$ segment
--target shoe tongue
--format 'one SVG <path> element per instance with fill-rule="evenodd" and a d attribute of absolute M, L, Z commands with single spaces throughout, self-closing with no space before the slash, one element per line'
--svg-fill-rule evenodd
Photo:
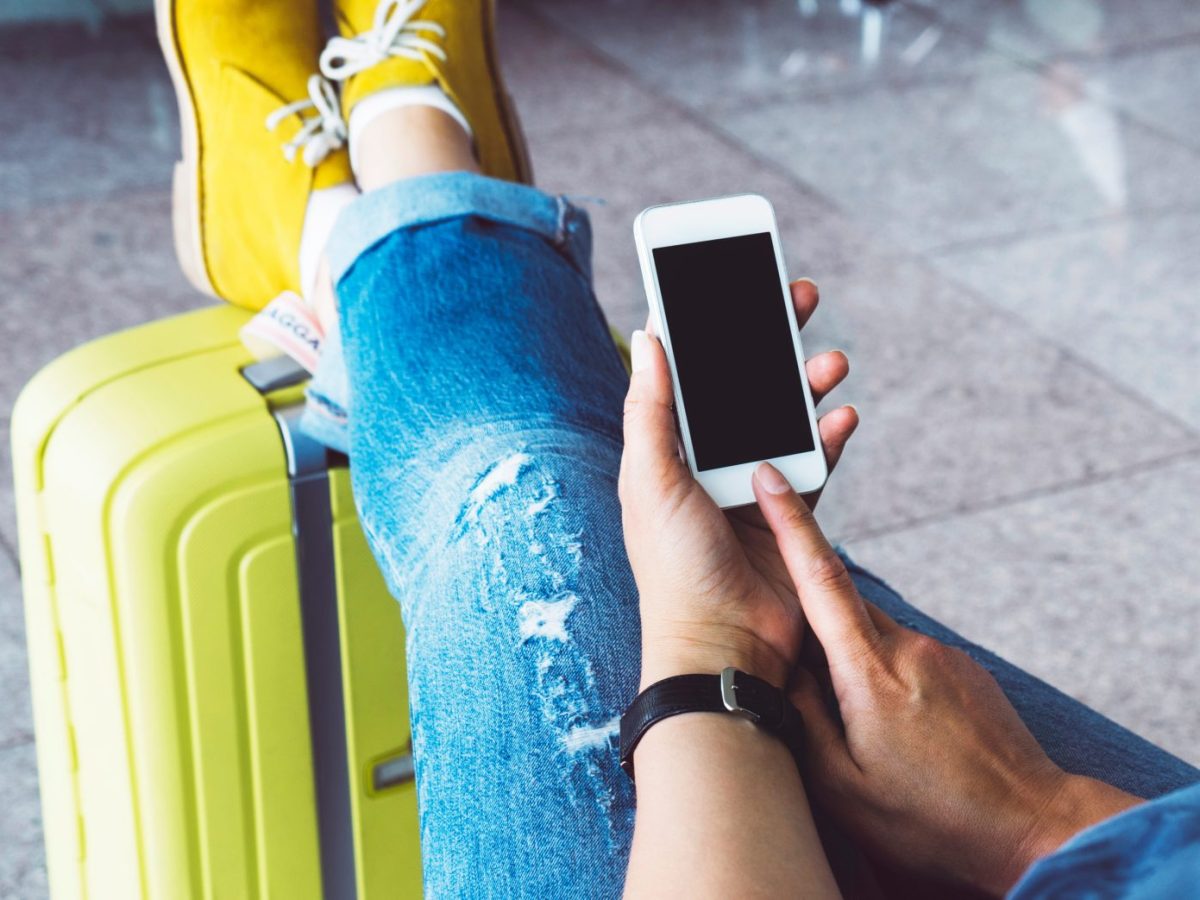
<path fill-rule="evenodd" d="M 393 57 L 380 62 L 347 80 L 344 85 L 342 96 L 343 114 L 348 118 L 357 104 L 369 95 L 391 88 L 403 88 L 433 86 L 445 88 L 435 71 L 426 62 L 399 57 Z"/>

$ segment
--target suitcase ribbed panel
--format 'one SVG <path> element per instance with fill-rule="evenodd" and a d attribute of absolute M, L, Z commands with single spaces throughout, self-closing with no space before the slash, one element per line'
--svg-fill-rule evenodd
<path fill-rule="evenodd" d="M 14 460 L 41 787 L 52 893 L 56 897 L 320 897 L 321 874 L 291 501 L 282 441 L 267 402 L 238 373 L 250 360 L 236 338 L 246 313 L 216 306 L 95 341 L 48 366 L 24 391 L 13 416 Z M 348 773 L 359 897 L 412 896 L 420 884 L 414 793 L 410 781 L 377 793 L 370 787 L 374 764 L 402 753 L 408 734 L 400 621 L 353 518 L 343 472 L 331 480 L 350 768 Z M 296 389 L 271 401 L 296 400 Z"/>
<path fill-rule="evenodd" d="M 348 724 L 350 762 L 360 789 L 352 792 L 359 897 L 417 897 L 421 892 L 417 798 L 411 782 L 411 750 L 407 691 L 400 698 L 402 705 L 380 715 L 378 697 L 394 690 L 391 686 L 405 683 L 404 634 L 396 603 L 391 599 L 366 542 L 354 508 L 349 473 L 345 468 L 330 470 L 335 555 L 339 594 L 344 597 L 362 597 L 364 602 L 340 603 L 343 669 L 347 689 L 346 712 Z M 389 784 L 396 777 L 387 772 L 403 772 L 402 782 Z M 388 868 L 369 861 L 394 859 Z"/>

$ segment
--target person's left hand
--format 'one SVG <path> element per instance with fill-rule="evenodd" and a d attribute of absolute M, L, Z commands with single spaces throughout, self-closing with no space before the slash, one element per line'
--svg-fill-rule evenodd
<path fill-rule="evenodd" d="M 994 677 L 965 652 L 903 626 L 861 596 L 847 566 L 824 537 L 812 514 L 775 472 L 777 490 L 758 491 L 760 506 L 774 533 L 825 661 L 797 668 L 790 697 L 805 721 L 804 778 L 806 789 L 867 853 L 895 867 L 943 882 L 995 895 L 1006 894 L 1034 861 L 1054 851 L 1076 833 L 1137 804 L 1140 800 L 1100 781 L 1064 772 L 1046 755 Z"/>
<path fill-rule="evenodd" d="M 776 541 L 756 505 L 722 513 L 679 456 L 669 369 L 663 349 L 655 338 L 639 332 L 634 338 L 634 370 L 625 407 L 625 443 L 620 479 L 625 543 L 639 590 L 642 622 L 642 688 L 674 674 L 718 672 L 730 664 L 782 687 L 798 658 L 805 622 L 793 583 L 780 556 Z M 840 407 L 819 418 L 819 433 L 831 472 L 859 421 L 854 407 Z M 850 366 L 844 353 L 832 350 L 809 359 L 805 367 L 816 403 L 846 378 Z M 800 280 L 790 286 L 798 323 L 803 326 L 818 305 L 818 292 L 812 281 Z M 780 415 L 804 415 L 803 411 L 780 410 Z M 812 506 L 817 495 L 806 498 Z"/>

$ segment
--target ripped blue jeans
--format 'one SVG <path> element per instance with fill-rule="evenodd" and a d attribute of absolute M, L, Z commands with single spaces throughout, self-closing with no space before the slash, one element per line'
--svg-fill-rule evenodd
<path fill-rule="evenodd" d="M 591 289 L 588 217 L 569 203 L 527 187 L 457 172 L 402 181 L 359 198 L 340 218 L 329 248 L 342 332 L 329 336 L 310 392 L 304 427 L 321 440 L 349 454 L 360 521 L 404 617 L 426 893 L 433 897 L 615 897 L 621 893 L 635 813 L 633 787 L 617 764 L 617 723 L 638 686 L 640 641 L 636 589 L 625 554 L 616 486 L 621 450 L 621 411 L 628 378 Z M 1058 763 L 1150 797 L 1197 778 L 1195 770 L 920 614 L 870 573 L 850 564 L 863 593 L 904 623 L 968 650 L 996 675 L 1032 729 Z"/>

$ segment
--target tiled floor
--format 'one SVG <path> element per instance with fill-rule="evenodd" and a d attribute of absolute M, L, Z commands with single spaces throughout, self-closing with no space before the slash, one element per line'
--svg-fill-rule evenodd
<path fill-rule="evenodd" d="M 819 279 L 824 300 L 806 346 L 847 348 L 855 367 L 844 397 L 859 404 L 864 424 L 823 502 L 823 522 L 853 551 L 931 613 L 1195 763 L 1200 763 L 1200 675 L 1197 547 L 1200 524 L 1200 111 L 1195 99 L 1200 48 L 1200 7 L 1189 0 L 1027 0 L 912 0 L 879 6 L 852 0 L 514 0 L 503 11 L 505 57 L 544 186 L 595 199 L 597 293 L 624 331 L 641 323 L 645 309 L 630 232 L 633 214 L 652 202 L 744 190 L 767 193 L 778 207 L 792 271 Z M 204 302 L 178 275 L 170 244 L 168 185 L 178 139 L 170 89 L 145 18 L 107 19 L 99 12 L 83 22 L 0 29 L 0 277 L 5 365 L 0 371 L 0 465 L 8 466 L 8 411 L 20 386 L 41 364 L 82 340 Z M 43 895 L 10 485 L 0 481 L 0 897 Z"/>

